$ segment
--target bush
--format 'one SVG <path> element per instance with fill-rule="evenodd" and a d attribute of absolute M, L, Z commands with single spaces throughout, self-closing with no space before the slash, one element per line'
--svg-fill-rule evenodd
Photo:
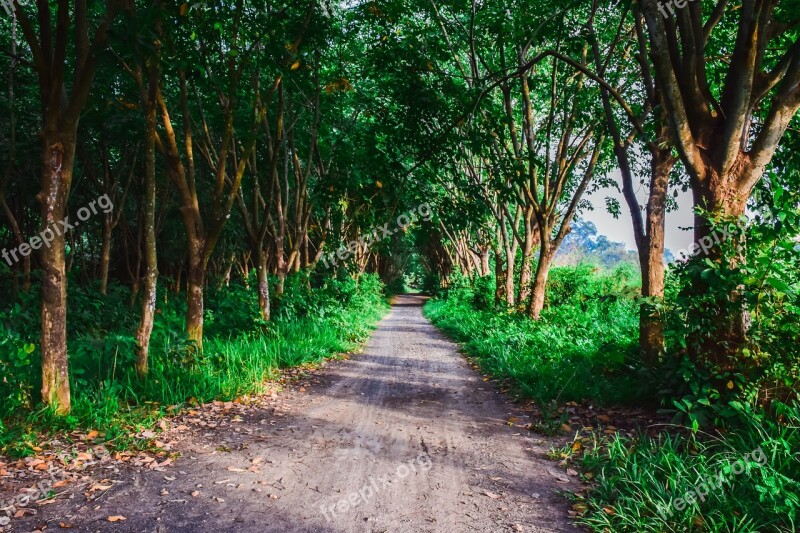
<path fill-rule="evenodd" d="M 634 297 L 638 293 L 635 277 L 627 266 L 609 273 L 587 266 L 576 268 L 566 267 L 552 269 L 551 284 L 555 287 L 540 321 L 535 322 L 522 315 L 498 313 L 489 308 L 489 291 L 493 289 L 492 278 L 480 278 L 471 286 L 457 286 L 449 290 L 446 299 L 432 300 L 425 308 L 426 315 L 438 326 L 463 343 L 468 354 L 474 357 L 484 372 L 513 381 L 519 393 L 545 404 L 552 400 L 573 401 L 588 400 L 605 403 L 630 402 L 637 401 L 645 395 L 639 378 L 636 354 L 638 347 L 638 305 Z"/>

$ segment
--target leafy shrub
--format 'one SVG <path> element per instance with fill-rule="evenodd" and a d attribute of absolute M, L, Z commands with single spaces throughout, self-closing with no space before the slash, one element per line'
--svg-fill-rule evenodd
<path fill-rule="evenodd" d="M 506 314 L 478 308 L 476 302 L 486 305 L 489 278 L 479 279 L 474 286 L 457 286 L 448 290 L 447 298 L 431 301 L 425 308 L 426 315 L 437 325 L 464 344 L 466 351 L 475 358 L 483 370 L 500 378 L 511 378 L 521 394 L 545 404 L 553 400 L 588 400 L 612 403 L 637 399 L 644 395 L 636 364 L 638 312 L 636 283 L 628 267 L 611 272 L 604 272 L 591 267 L 577 267 L 553 268 L 551 281 L 557 288 L 543 314 L 542 320 L 535 322 L 519 314 Z"/>

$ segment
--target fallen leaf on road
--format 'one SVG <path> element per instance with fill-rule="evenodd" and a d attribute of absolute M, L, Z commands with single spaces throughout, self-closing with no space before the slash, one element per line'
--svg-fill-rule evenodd
<path fill-rule="evenodd" d="M 116 516 L 109 516 L 107 520 L 110 522 L 114 523 L 124 521 L 128 519 L 124 516 L 118 515 L 114 515 Z"/>
<path fill-rule="evenodd" d="M 246 470 L 241 468 L 229 466 L 227 469 L 228 471 L 237 473 L 246 472 Z"/>
<path fill-rule="evenodd" d="M 547 471 L 551 476 L 555 478 L 557 482 L 562 483 L 570 483 L 570 482 L 569 478 L 565 475 L 558 472 L 555 472 L 551 470 L 547 470 Z"/>
<path fill-rule="evenodd" d="M 492 499 L 500 499 L 501 497 L 501 496 L 488 491 L 484 491 L 483 495 L 484 494 Z"/>

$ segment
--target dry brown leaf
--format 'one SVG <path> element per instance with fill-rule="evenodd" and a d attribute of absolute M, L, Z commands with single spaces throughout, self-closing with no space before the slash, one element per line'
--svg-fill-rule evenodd
<path fill-rule="evenodd" d="M 113 515 L 115 516 L 110 516 L 106 519 L 110 522 L 114 523 L 124 521 L 128 519 L 124 516 L 120 515 Z"/>
<path fill-rule="evenodd" d="M 579 514 L 581 514 L 585 513 L 588 509 L 587 505 L 583 503 L 577 503 L 572 505 L 572 509 Z"/>

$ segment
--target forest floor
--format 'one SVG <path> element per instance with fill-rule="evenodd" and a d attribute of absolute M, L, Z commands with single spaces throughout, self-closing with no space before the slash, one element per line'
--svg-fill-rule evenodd
<path fill-rule="evenodd" d="M 157 438 L 166 453 L 155 459 L 144 455 L 97 463 L 58 487 L 52 503 L 37 507 L 35 515 L 16 518 L 5 531 L 53 530 L 143 532 L 307 532 L 528 532 L 575 531 L 568 517 L 569 504 L 558 492 L 575 489 L 577 482 L 546 457 L 550 449 L 564 444 L 516 426 L 515 421 L 531 416 L 478 374 L 450 342 L 422 316 L 423 296 L 399 296 L 361 355 L 324 364 L 281 392 L 241 402 L 208 404 L 182 413 L 164 422 Z"/>

